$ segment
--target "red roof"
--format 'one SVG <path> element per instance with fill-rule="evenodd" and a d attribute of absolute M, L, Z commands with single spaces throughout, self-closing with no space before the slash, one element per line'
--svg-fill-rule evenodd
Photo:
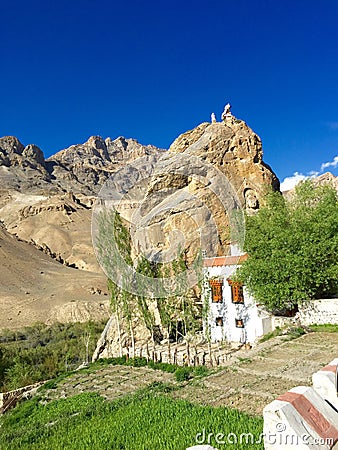
<path fill-rule="evenodd" d="M 245 254 L 237 256 L 225 256 L 210 258 L 205 258 L 202 264 L 206 267 L 216 267 L 225 266 L 238 265 L 242 264 L 247 258 L 248 256 L 245 252 Z"/>

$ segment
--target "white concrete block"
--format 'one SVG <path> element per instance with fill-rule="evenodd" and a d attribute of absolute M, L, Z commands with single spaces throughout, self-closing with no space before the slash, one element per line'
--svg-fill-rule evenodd
<path fill-rule="evenodd" d="M 338 449 L 338 413 L 318 394 L 312 388 L 301 386 L 293 389 L 279 397 L 264 408 L 263 414 L 264 420 L 264 440 L 265 450 L 309 450 L 329 450 Z"/>
<path fill-rule="evenodd" d="M 323 398 L 328 401 L 338 410 L 338 405 L 337 388 L 338 390 L 337 381 L 337 375 L 338 357 L 332 361 L 326 366 L 319 371 L 313 374 L 312 378 L 313 386 L 314 390 Z"/>

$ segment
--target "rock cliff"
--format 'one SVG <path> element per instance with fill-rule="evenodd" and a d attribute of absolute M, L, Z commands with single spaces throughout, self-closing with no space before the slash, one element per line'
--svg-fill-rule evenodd
<path fill-rule="evenodd" d="M 130 228 L 135 255 L 142 254 L 160 262 L 163 255 L 169 260 L 173 258 L 179 246 L 185 250 L 186 262 L 190 263 L 197 249 L 201 248 L 212 256 L 228 253 L 230 241 L 229 228 L 229 211 L 224 207 L 228 199 L 222 200 L 223 189 L 229 189 L 225 196 L 234 194 L 239 207 L 253 215 L 263 202 L 268 187 L 279 191 L 279 180 L 268 165 L 263 162 L 262 140 L 244 122 L 233 117 L 219 123 L 202 123 L 194 129 L 179 136 L 171 145 L 168 152 L 162 155 L 150 172 L 146 184 L 139 184 L 134 197 L 132 193 L 124 197 L 118 206 L 121 216 L 132 223 Z M 120 351 L 119 343 L 126 347 L 131 344 L 126 332 L 119 342 L 116 319 L 112 317 L 104 331 L 99 342 L 94 357 L 118 355 Z M 134 320 L 135 330 L 139 345 L 144 345 L 150 337 L 149 331 L 141 323 L 136 313 Z M 161 334 L 166 337 L 166 330 L 157 322 Z M 216 239 L 217 249 L 209 244 Z M 194 178 L 194 173 L 200 176 Z M 135 203 L 138 207 L 135 213 Z"/>
<path fill-rule="evenodd" d="M 164 151 L 150 145 L 144 146 L 133 139 L 126 139 L 122 137 L 112 140 L 111 138 L 103 139 L 99 136 L 92 136 L 83 144 L 74 145 L 57 153 L 51 157 L 47 159 L 46 163 L 48 170 L 58 186 L 61 190 L 90 195 L 97 194 L 104 183 L 118 168 L 142 156 L 149 155 L 159 155 Z"/>
<path fill-rule="evenodd" d="M 130 209 L 127 197 L 120 204 L 118 209 L 123 218 L 133 222 L 133 240 L 135 254 L 144 253 L 147 257 L 160 258 L 162 253 L 168 255 L 177 248 L 177 239 L 181 239 L 181 244 L 187 251 L 188 259 L 192 259 L 195 249 L 201 246 L 210 256 L 227 254 L 229 247 L 229 217 L 219 191 L 226 188 L 224 181 L 229 187 L 228 197 L 233 193 L 241 207 L 251 214 L 255 212 L 263 201 L 268 187 L 279 191 L 279 180 L 268 165 L 264 163 L 262 157 L 263 153 L 261 140 L 244 122 L 234 118 L 230 121 L 215 123 L 202 123 L 194 129 L 179 136 L 172 144 L 169 149 L 158 161 L 145 186 L 140 186 L 135 196 L 130 195 Z M 215 227 L 218 234 L 217 245 L 212 245 L 211 235 L 215 235 Z M 135 213 L 134 209 L 137 201 L 139 205 L 139 214 Z M 144 192 L 143 196 L 140 200 L 140 191 Z"/>
<path fill-rule="evenodd" d="M 18 284 L 14 283 L 9 297 L 7 291 L 2 292 L 4 298 L 9 299 L 6 305 L 9 315 L 16 302 L 28 309 L 25 320 L 33 317 L 37 310 L 45 311 L 46 300 L 50 306 L 57 305 L 57 311 L 53 309 L 48 320 L 59 320 L 58 311 L 65 311 L 65 316 L 77 317 L 95 313 L 89 302 L 83 305 L 83 315 L 76 304 L 69 305 L 71 285 L 76 286 L 79 276 L 94 279 L 96 284 L 105 283 L 105 277 L 95 259 L 91 241 L 91 223 L 92 207 L 103 183 L 121 168 L 125 168 L 123 174 L 130 186 L 137 185 L 139 178 L 133 167 L 126 165 L 144 156 L 142 170 L 151 175 L 143 181 L 136 195 L 141 214 L 133 225 L 133 257 L 143 253 L 149 255 L 170 254 L 171 247 L 175 250 L 182 236 L 188 260 L 200 244 L 201 230 L 206 243 L 216 228 L 219 244 L 216 252 L 222 254 L 228 252 L 229 236 L 227 231 L 228 219 L 217 194 L 217 181 L 213 180 L 210 167 L 217 169 L 229 182 L 236 194 L 242 207 L 253 214 L 263 200 L 266 186 L 279 187 L 278 179 L 262 159 L 262 145 L 258 136 L 242 121 L 233 118 L 219 123 L 204 123 L 178 137 L 166 152 L 150 145 L 145 146 L 132 139 L 118 138 L 114 140 L 93 136 L 82 144 L 73 145 L 45 159 L 41 150 L 35 145 L 24 146 L 17 138 L 9 136 L 0 139 L 0 219 L 7 231 L 14 235 L 12 242 L 5 237 L 7 244 L 3 247 L 9 256 L 9 243 L 13 244 L 14 253 L 10 267 L 18 266 L 25 241 L 29 243 L 34 255 L 43 255 L 63 270 L 67 269 L 67 288 L 53 291 L 53 302 L 49 302 L 43 290 L 53 289 L 53 277 L 48 278 L 49 286 L 37 284 L 34 294 L 34 308 L 29 313 L 30 302 Z M 120 211 L 130 224 L 136 206 L 126 197 Z M 197 169 L 201 171 L 206 182 L 200 181 L 191 176 L 192 159 Z M 149 332 L 144 331 L 138 319 L 137 336 L 149 338 Z M 8 318 L 8 326 L 15 326 L 16 317 L 21 324 L 21 314 Z M 114 329 L 108 329 L 107 339 L 114 347 Z M 38 265 L 38 258 L 34 257 L 34 265 Z M 34 291 L 32 280 L 29 291 Z M 60 286 L 59 280 L 55 278 L 56 286 Z M 82 296 L 88 302 L 91 297 Z M 31 268 L 27 264 L 27 275 Z M 209 190 L 214 184 L 215 191 Z"/>

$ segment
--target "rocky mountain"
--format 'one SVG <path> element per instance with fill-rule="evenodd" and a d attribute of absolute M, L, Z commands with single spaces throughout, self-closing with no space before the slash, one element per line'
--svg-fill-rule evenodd
<path fill-rule="evenodd" d="M 320 175 L 313 178 L 312 178 L 315 184 L 318 185 L 324 185 L 329 184 L 333 186 L 337 191 L 338 193 L 338 177 L 334 176 L 332 173 L 328 172 L 325 173 Z M 283 191 L 283 196 L 287 199 L 291 199 L 292 197 L 295 193 L 296 185 L 294 188 L 287 191 Z"/>
<path fill-rule="evenodd" d="M 45 160 L 43 153 L 36 145 L 29 145 L 25 146 L 16 138 L 12 136 L 0 137 L 0 175 L 3 187 L 7 189 L 14 189 L 20 192 L 41 193 L 45 194 L 70 192 L 88 195 L 97 193 L 102 185 L 120 166 L 141 156 L 154 155 L 160 155 L 164 151 L 150 145 L 144 146 L 133 139 L 127 139 L 120 137 L 114 140 L 108 138 L 104 140 L 99 136 L 92 136 L 83 144 L 77 144 L 59 152 Z"/>
<path fill-rule="evenodd" d="M 91 208 L 102 185 L 112 173 L 127 162 L 142 156 L 156 158 L 162 151 L 152 146 L 144 146 L 132 139 L 118 138 L 114 140 L 93 136 L 86 142 L 61 151 L 46 160 L 41 150 L 35 145 L 24 146 L 16 137 L 8 136 L 0 139 L 0 220 L 3 226 L 0 242 L 4 256 L 1 260 L 1 271 L 4 267 L 6 260 L 13 269 L 13 277 L 17 277 L 17 271 L 29 274 L 35 267 L 38 272 L 39 261 L 43 262 L 43 257 L 51 261 L 61 274 L 54 277 L 41 277 L 34 291 L 34 302 L 22 292 L 26 283 L 24 277 L 11 287 L 11 296 L 7 292 L 10 281 L 8 270 L 0 285 L 0 296 L 6 303 L 4 319 L 0 326 L 14 328 L 23 324 L 46 319 L 52 314 L 50 309 L 53 305 L 58 308 L 53 314 L 54 319 L 66 321 L 88 316 L 83 309 L 92 311 L 92 318 L 97 317 L 92 296 L 89 291 L 98 293 L 94 298 L 105 305 L 100 314 L 107 314 L 107 299 L 106 278 L 97 262 L 93 249 L 91 235 Z M 88 289 L 84 291 L 77 288 L 79 279 L 87 279 Z M 32 253 L 31 266 L 27 257 L 23 268 L 25 249 Z M 45 294 L 50 291 L 54 294 L 53 302 L 49 301 Z M 16 305 L 20 305 L 20 316 L 10 312 L 16 309 Z M 65 265 L 74 269 L 65 272 Z M 14 254 L 9 255 L 10 243 Z M 14 237 L 8 241 L 9 232 Z M 30 243 L 29 247 L 23 247 L 25 243 Z M 66 276 L 63 287 L 62 276 Z M 83 301 L 89 302 L 85 308 Z M 69 305 L 65 310 L 61 305 Z M 92 278 L 96 282 L 91 286 Z"/>
<path fill-rule="evenodd" d="M 229 237 L 227 230 L 229 219 L 219 199 L 222 195 L 214 169 L 224 178 L 235 192 L 240 206 L 253 213 L 263 201 L 266 184 L 279 190 L 279 180 L 262 159 L 262 145 L 258 136 L 243 122 L 231 117 L 219 123 L 204 123 L 178 137 L 167 152 L 150 145 L 144 146 L 134 140 L 121 137 L 114 140 L 93 135 L 85 143 L 70 146 L 47 159 L 36 145 L 24 146 L 17 138 L 9 136 L 0 139 L 0 220 L 3 225 L 0 241 L 5 256 L 2 261 L 8 260 L 7 274 L 0 287 L 0 298 L 6 299 L 6 313 L 3 319 L 8 326 L 16 327 L 24 315 L 10 315 L 18 303 L 28 310 L 32 304 L 32 311 L 25 316 L 27 321 L 46 316 L 46 304 L 59 306 L 72 303 L 62 320 L 73 315 L 81 298 L 88 299 L 81 289 L 73 297 L 67 294 L 83 279 L 96 280 L 98 284 L 103 283 L 100 288 L 90 287 L 102 301 L 106 279 L 97 262 L 92 248 L 91 227 L 92 209 L 102 185 L 115 173 L 124 186 L 136 186 L 119 206 L 121 214 L 131 226 L 134 256 L 143 252 L 147 254 L 169 254 L 172 242 L 184 235 L 187 252 L 193 253 L 202 230 L 205 240 L 217 228 L 218 254 L 228 251 Z M 28 291 L 32 293 L 35 280 L 34 301 L 27 301 L 30 294 L 25 294 L 26 279 L 13 283 L 8 296 L 9 267 L 15 275 L 17 266 L 23 274 L 39 269 L 39 262 L 50 261 L 61 273 L 53 277 L 33 277 Z M 125 165 L 134 161 L 142 161 L 137 168 Z M 201 179 L 193 178 L 192 169 L 200 172 Z M 52 303 L 46 294 L 50 289 L 54 295 Z M 135 205 L 141 206 L 134 217 Z M 61 280 L 64 275 L 66 281 L 63 287 Z M 139 185 L 141 173 L 145 176 Z M 14 252 L 9 258 L 11 245 Z M 26 257 L 28 248 L 31 255 Z M 32 265 L 27 264 L 31 257 Z M 37 313 L 40 307 L 43 314 Z"/>
<path fill-rule="evenodd" d="M 5 137 L 0 139 L 0 176 L 1 180 L 0 201 L 0 218 L 9 232 L 26 241 L 32 243 L 60 262 L 81 269 L 98 272 L 100 270 L 93 252 L 91 240 L 91 208 L 101 187 L 111 174 L 128 162 L 142 156 L 152 155 L 152 159 L 163 152 L 155 147 L 141 145 L 136 140 L 119 138 L 113 141 L 109 137 L 105 140 L 97 136 L 91 136 L 87 142 L 64 149 L 45 161 L 42 151 L 34 145 L 23 146 L 15 137 Z"/>
<path fill-rule="evenodd" d="M 233 117 L 229 120 L 217 123 L 202 123 L 194 129 L 183 134 L 174 141 L 167 152 L 161 156 L 153 170 L 136 169 L 147 179 L 147 183 L 142 185 L 119 201 L 117 207 L 122 217 L 133 223 L 132 233 L 135 254 L 143 253 L 156 259 L 162 256 L 173 257 L 172 251 L 176 251 L 178 238 L 182 240 L 181 244 L 187 251 L 188 259 L 192 259 L 197 247 L 202 247 L 210 256 L 227 254 L 229 250 L 229 209 L 236 206 L 230 202 L 237 202 L 237 207 L 244 209 L 249 213 L 254 213 L 263 201 L 267 186 L 279 191 L 279 180 L 268 165 L 264 163 L 262 157 L 263 153 L 261 139 L 243 122 Z M 116 179 L 122 185 L 128 184 L 126 180 Z M 125 177 L 130 178 L 129 172 Z M 134 211 L 137 204 L 138 210 Z"/>
<path fill-rule="evenodd" d="M 88 141 L 83 144 L 75 145 L 59 152 L 47 159 L 46 164 L 51 176 L 62 190 L 66 191 L 79 192 L 88 195 L 97 194 L 99 190 L 104 183 L 110 176 L 114 172 L 121 166 L 142 156 L 159 155 L 164 151 L 150 145 L 144 146 L 133 139 L 127 139 L 120 137 L 114 140 L 108 138 L 104 140 L 98 136 L 91 136 Z"/>

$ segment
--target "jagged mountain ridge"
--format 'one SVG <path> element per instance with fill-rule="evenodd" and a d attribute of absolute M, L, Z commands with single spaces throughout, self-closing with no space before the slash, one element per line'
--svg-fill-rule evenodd
<path fill-rule="evenodd" d="M 60 151 L 46 159 L 41 149 L 35 145 L 24 146 L 16 137 L 6 136 L 0 139 L 0 177 L 2 181 L 2 188 L 16 189 L 21 192 L 39 193 L 43 192 L 52 194 L 71 191 L 76 194 L 95 195 L 102 185 L 119 166 L 142 156 L 162 154 L 164 150 L 148 145 L 144 146 L 133 139 L 128 139 L 120 137 L 114 140 L 110 138 L 103 139 L 99 136 L 91 136 L 85 143 L 74 145 Z"/>
<path fill-rule="evenodd" d="M 69 278 L 69 286 L 78 284 L 76 274 L 82 272 L 83 276 L 90 276 L 90 272 L 99 273 L 99 277 L 105 284 L 105 277 L 95 259 L 91 241 L 91 222 L 92 206 L 101 187 L 114 172 L 141 156 L 145 156 L 145 166 L 153 167 L 156 161 L 163 160 L 162 167 L 169 170 L 162 173 L 152 172 L 144 199 L 147 208 L 151 207 L 153 199 L 161 201 L 167 198 L 170 204 L 175 205 L 175 213 L 172 218 L 169 211 L 157 225 L 149 222 L 149 232 L 143 239 L 141 227 L 137 229 L 137 240 L 142 250 L 149 247 L 166 249 L 169 244 L 163 234 L 177 228 L 192 236 L 190 247 L 195 247 L 195 227 L 186 218 L 186 212 L 203 223 L 209 221 L 209 215 L 193 202 L 180 203 L 179 197 L 190 192 L 200 200 L 210 202 L 210 212 L 217 223 L 224 227 L 224 218 L 218 210 L 218 203 L 208 196 L 207 189 L 190 182 L 185 175 L 170 173 L 177 153 L 182 153 L 185 160 L 183 166 L 189 165 L 189 157 L 196 157 L 213 165 L 225 175 L 234 186 L 243 207 L 253 210 L 258 209 L 263 193 L 262 185 L 269 185 L 278 189 L 279 183 L 274 173 L 262 162 L 262 148 L 260 139 L 243 121 L 233 120 L 228 123 L 204 123 L 179 137 L 167 152 L 152 146 L 143 146 L 134 140 L 121 137 L 114 140 L 93 135 L 84 143 L 71 146 L 45 159 L 41 150 L 35 145 L 24 146 L 16 137 L 5 137 L 0 139 L 0 218 L 9 232 L 17 238 L 29 242 L 60 263 L 73 266 L 81 270 L 70 269 L 74 279 Z M 58 305 L 70 302 L 65 290 L 56 290 Z M 42 290 L 36 292 L 37 304 L 45 307 L 46 299 Z M 22 301 L 22 290 L 18 290 L 11 300 L 13 309 L 16 301 Z M 133 182 L 133 173 L 126 169 L 124 177 Z M 177 198 L 171 188 L 176 186 L 179 190 Z M 220 236 L 221 241 L 226 245 L 226 237 Z M 14 317 L 10 325 L 15 326 Z"/>
<path fill-rule="evenodd" d="M 142 145 L 135 140 L 121 137 L 114 140 L 93 135 L 85 143 L 71 146 L 46 159 L 40 148 L 35 145 L 24 146 L 16 137 L 6 136 L 0 139 L 0 220 L 4 226 L 0 235 L 0 248 L 2 255 L 0 262 L 0 272 L 4 274 L 0 281 L 0 300 L 2 304 L 2 318 L 0 328 L 13 328 L 34 323 L 38 320 L 47 321 L 68 321 L 92 319 L 101 319 L 107 316 L 109 302 L 106 289 L 106 278 L 96 260 L 92 245 L 91 234 L 91 208 L 102 185 L 112 173 L 128 162 L 140 156 L 155 155 L 163 152 L 155 147 Z M 52 276 L 43 276 L 40 272 L 46 273 L 45 266 L 50 260 Z"/>

